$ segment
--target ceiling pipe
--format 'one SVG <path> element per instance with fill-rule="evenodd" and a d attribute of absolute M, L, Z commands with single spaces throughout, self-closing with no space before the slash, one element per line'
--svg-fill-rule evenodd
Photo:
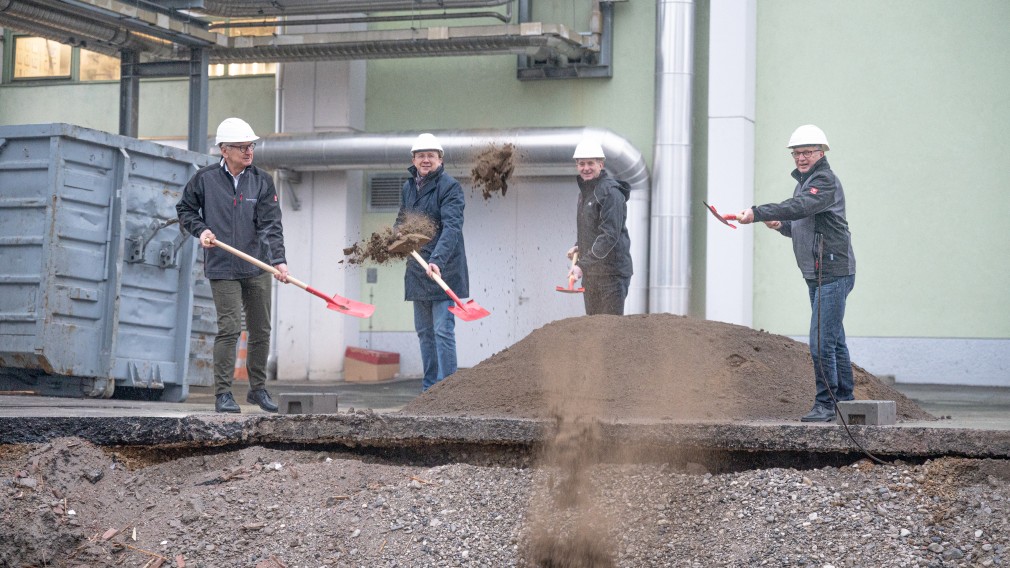
<path fill-rule="evenodd" d="M 556 127 L 489 130 L 459 130 L 433 131 L 445 149 L 445 168 L 455 175 L 468 175 L 476 156 L 490 145 L 514 144 L 522 157 L 515 176 L 570 176 L 574 187 L 575 173 L 572 156 L 576 145 L 584 138 L 592 138 L 600 141 L 606 156 L 606 169 L 611 176 L 628 182 L 631 187 L 627 225 L 630 233 L 635 270 L 626 304 L 626 313 L 645 313 L 648 307 L 649 257 L 650 250 L 649 229 L 650 176 L 641 152 L 626 139 L 609 130 L 596 128 L 570 128 Z M 405 170 L 410 164 L 410 148 L 418 132 L 394 132 L 377 134 L 353 133 L 277 134 L 264 137 L 257 145 L 256 166 L 268 169 L 299 171 L 364 170 Z"/>
<path fill-rule="evenodd" d="M 406 11 L 480 8 L 508 4 L 514 0 L 333 0 L 329 1 L 311 0 L 286 0 L 282 2 L 275 0 L 204 0 L 201 7 L 192 9 L 208 15 L 231 17 L 249 17 L 311 15 L 341 13 L 393 11 Z"/>
<path fill-rule="evenodd" d="M 0 4 L 0 26 L 39 36 L 47 39 L 81 47 L 110 55 L 118 55 L 120 50 L 127 49 L 149 52 L 163 52 L 166 47 L 154 41 L 140 37 L 133 33 L 120 27 L 46 7 L 7 0 L 2 0 Z"/>

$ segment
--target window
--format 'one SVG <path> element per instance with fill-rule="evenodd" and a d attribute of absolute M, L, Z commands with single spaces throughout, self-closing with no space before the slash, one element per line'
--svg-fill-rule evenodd
<path fill-rule="evenodd" d="M 216 22 L 210 26 L 212 30 L 230 37 L 249 36 L 271 36 L 276 34 L 276 22 L 263 19 L 239 19 L 235 18 L 220 22 Z M 276 74 L 277 63 L 260 63 L 211 64 L 209 68 L 209 77 L 232 76 Z M 250 24 L 265 24 L 255 26 Z"/>
<path fill-rule="evenodd" d="M 120 60 L 103 54 L 83 49 L 80 49 L 80 63 L 79 80 L 86 81 L 120 80 Z"/>
<path fill-rule="evenodd" d="M 9 77 L 14 80 L 27 80 L 54 79 L 88 81 L 116 81 L 120 79 L 120 62 L 118 58 L 39 37 L 14 35 L 13 40 L 13 56 L 11 60 L 13 71 Z"/>
<path fill-rule="evenodd" d="M 72 50 L 71 46 L 43 38 L 22 36 L 14 39 L 14 69 L 13 78 L 18 79 L 59 78 L 69 79 L 71 75 Z"/>

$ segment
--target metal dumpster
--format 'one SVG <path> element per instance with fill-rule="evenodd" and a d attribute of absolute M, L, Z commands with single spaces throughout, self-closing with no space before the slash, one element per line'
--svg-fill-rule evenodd
<path fill-rule="evenodd" d="M 194 338 L 194 320 L 202 321 L 208 316 L 193 313 L 197 242 L 179 231 L 174 207 L 185 185 L 196 169 L 214 161 L 212 156 L 66 124 L 0 126 L 0 389 L 28 390 L 47 395 L 109 397 L 118 389 L 168 401 L 185 401 L 190 384 L 211 384 L 211 372 L 200 360 L 209 358 L 205 325 L 199 324 Z"/>

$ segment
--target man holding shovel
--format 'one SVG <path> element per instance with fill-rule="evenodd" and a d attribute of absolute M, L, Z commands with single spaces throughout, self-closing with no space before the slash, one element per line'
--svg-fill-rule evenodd
<path fill-rule="evenodd" d="M 397 234 L 408 215 L 424 215 L 434 222 L 435 232 L 431 239 L 420 248 L 420 255 L 428 262 L 425 269 L 417 263 L 407 262 L 405 276 L 405 300 L 413 302 L 415 329 L 418 335 L 424 374 L 421 390 L 425 390 L 457 371 L 457 361 L 453 314 L 449 310 L 455 303 L 430 275 L 438 276 L 460 297 L 468 297 L 468 271 L 463 234 L 464 193 L 458 181 L 444 171 L 442 146 L 436 137 L 428 132 L 418 136 L 411 149 L 412 164 L 409 168 L 412 177 L 404 183 L 401 193 L 401 204 L 393 230 Z"/>
<path fill-rule="evenodd" d="M 569 274 L 570 282 L 581 278 L 584 291 L 584 302 L 587 315 L 603 314 L 622 315 L 633 271 L 630 249 L 630 237 L 626 225 L 628 201 L 630 197 L 630 184 L 610 177 L 604 168 L 605 156 L 601 145 L 597 141 L 586 139 L 578 144 L 573 155 L 578 173 L 577 182 L 580 190 L 577 209 L 577 242 L 567 253 L 568 258 L 578 257 Z"/>
<path fill-rule="evenodd" d="M 835 417 L 835 402 L 853 400 L 853 374 L 843 324 L 847 296 L 854 287 L 855 262 L 846 215 L 843 188 L 827 161 L 825 153 L 829 148 L 825 133 L 815 125 L 802 125 L 795 130 L 788 143 L 796 168 L 791 174 L 797 181 L 792 198 L 777 204 L 767 204 L 745 209 L 736 216 L 741 225 L 761 220 L 770 228 L 791 239 L 796 261 L 807 284 L 812 308 L 809 343 L 815 374 L 816 393 L 813 409 L 800 420 L 806 422 L 832 422 Z"/>
<path fill-rule="evenodd" d="M 248 331 L 248 351 L 247 364 L 250 388 L 246 401 L 270 413 L 279 410 L 265 387 L 271 325 L 271 274 L 215 246 L 216 234 L 222 235 L 237 249 L 276 268 L 275 278 L 283 282 L 288 279 L 280 207 L 271 176 L 252 165 L 255 143 L 258 138 L 246 122 L 238 118 L 227 118 L 217 128 L 216 142 L 222 155 L 220 163 L 201 168 L 189 181 L 176 208 L 181 227 L 198 238 L 205 251 L 205 274 L 210 282 L 217 315 L 218 332 L 215 338 L 213 354 L 216 402 L 216 412 L 239 413 L 240 409 L 231 392 L 236 358 L 236 345 L 241 332 L 243 309 Z"/>

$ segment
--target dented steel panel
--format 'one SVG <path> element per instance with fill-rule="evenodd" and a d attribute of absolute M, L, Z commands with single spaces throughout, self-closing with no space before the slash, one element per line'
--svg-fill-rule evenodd
<path fill-rule="evenodd" d="M 0 126 L 0 384 L 19 385 L 47 394 L 79 396 L 111 396 L 116 387 L 141 387 L 165 400 L 185 400 L 190 384 L 210 384 L 210 372 L 190 374 L 192 341 L 195 241 L 179 233 L 174 206 L 194 170 L 213 161 L 211 156 L 65 124 Z"/>

